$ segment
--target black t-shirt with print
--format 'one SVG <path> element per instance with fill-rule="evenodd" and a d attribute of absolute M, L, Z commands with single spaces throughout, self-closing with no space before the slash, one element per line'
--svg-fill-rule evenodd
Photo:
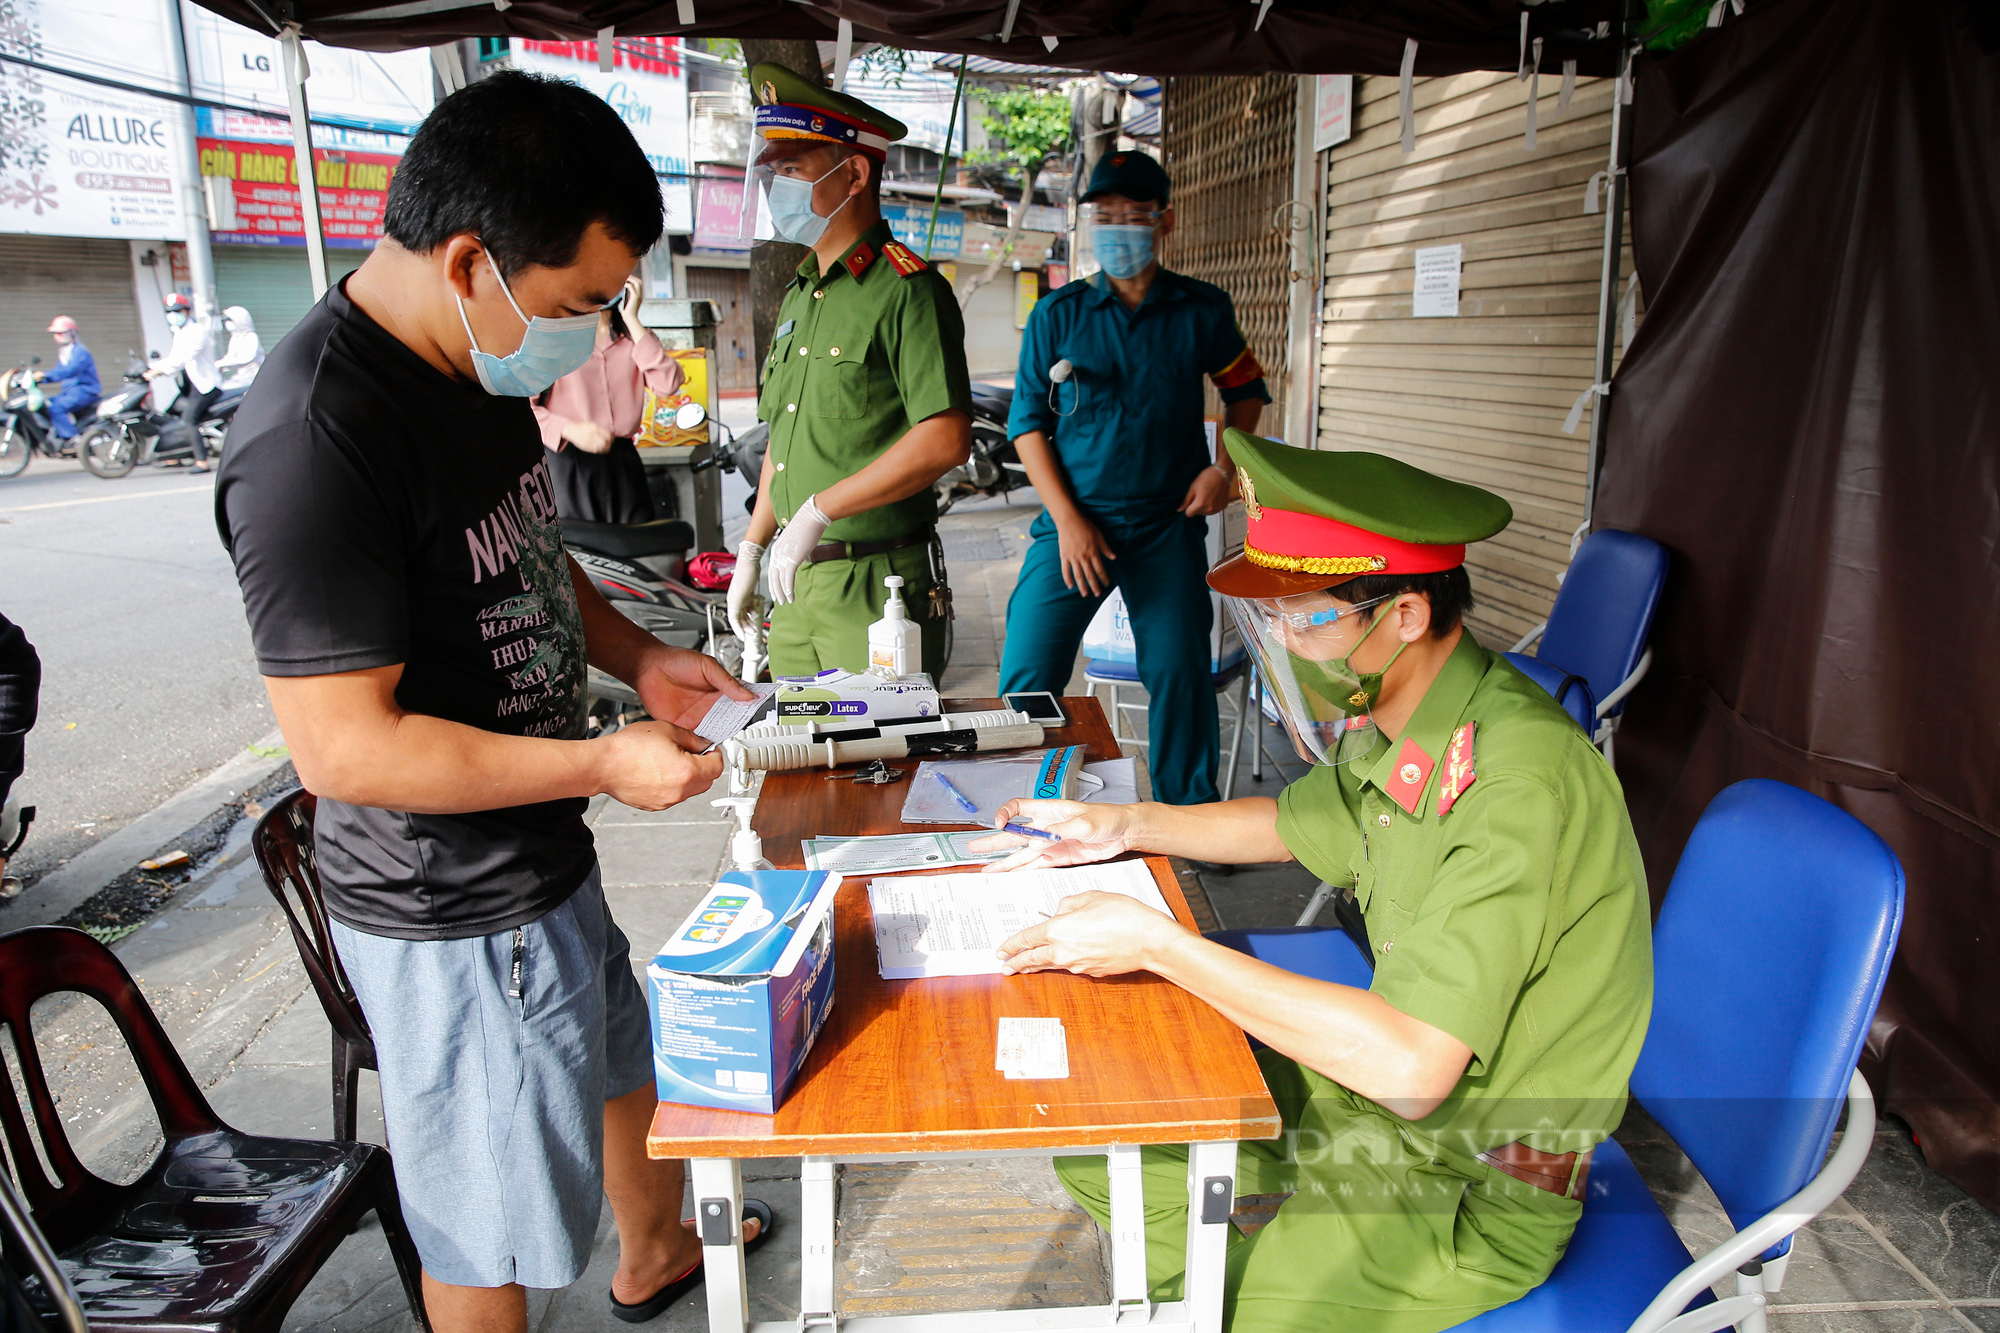
<path fill-rule="evenodd" d="M 266 676 L 312 676 L 402 664 L 396 697 L 402 708 L 503 734 L 574 739 L 584 734 L 585 642 L 537 427 L 528 400 L 496 397 L 437 371 L 360 311 L 336 287 L 269 354 L 234 421 L 217 485 L 216 520 L 236 567 L 260 669 Z M 587 877 L 596 856 L 579 798 L 466 814 L 432 815 L 359 807 L 321 798 L 315 825 L 318 867 L 330 913 L 360 931 L 407 939 L 449 939 L 494 933 L 535 919 L 563 902 Z"/>

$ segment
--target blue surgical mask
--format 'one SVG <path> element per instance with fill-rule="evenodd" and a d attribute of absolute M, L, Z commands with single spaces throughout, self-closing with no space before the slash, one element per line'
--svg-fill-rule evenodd
<path fill-rule="evenodd" d="M 812 198 L 815 186 L 846 164 L 844 160 L 814 181 L 775 175 L 767 188 L 773 227 L 779 237 L 804 246 L 815 245 L 831 221 L 852 200 L 852 195 L 829 215 L 820 217 L 812 208 Z"/>
<path fill-rule="evenodd" d="M 517 316 L 528 326 L 519 349 L 504 357 L 480 351 L 465 314 L 463 298 L 454 297 L 471 344 L 471 357 L 478 380 L 489 395 L 531 398 L 543 393 L 557 381 L 580 368 L 593 353 L 599 313 L 557 318 L 524 315 L 502 276 L 489 258 L 487 262 Z"/>
<path fill-rule="evenodd" d="M 188 321 L 188 316 L 180 311 L 169 311 L 165 317 L 170 327 L 177 329 L 184 326 Z"/>
<path fill-rule="evenodd" d="M 1101 267 L 1114 278 L 1127 279 L 1136 277 L 1154 262 L 1154 227 L 1133 225 L 1096 226 L 1091 232 L 1093 252 Z"/>

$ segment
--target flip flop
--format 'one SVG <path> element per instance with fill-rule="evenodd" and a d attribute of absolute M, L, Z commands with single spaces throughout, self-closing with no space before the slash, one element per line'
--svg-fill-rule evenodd
<path fill-rule="evenodd" d="M 682 1297 L 703 1283 L 704 1265 L 698 1261 L 689 1271 L 666 1285 L 645 1301 L 627 1304 L 608 1294 L 610 1313 L 621 1321 L 634 1324 L 648 1322 L 658 1317 Z M 743 1204 L 743 1218 L 755 1218 L 761 1224 L 757 1236 L 743 1244 L 745 1254 L 752 1253 L 768 1239 L 775 1227 L 775 1217 L 769 1206 L 760 1200 L 746 1199 Z"/>

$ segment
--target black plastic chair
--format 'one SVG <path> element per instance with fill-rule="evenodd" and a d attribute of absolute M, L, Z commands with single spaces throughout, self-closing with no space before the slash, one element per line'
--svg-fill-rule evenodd
<path fill-rule="evenodd" d="M 268 888 L 283 908 L 303 964 L 332 1029 L 333 1139 L 354 1139 L 360 1070 L 378 1068 L 368 1025 L 334 948 L 316 867 L 313 823 L 317 798 L 301 788 L 276 802 L 258 823 L 252 835 L 252 849 Z"/>
<path fill-rule="evenodd" d="M 418 1324 L 428 1330 L 421 1297 L 419 1260 L 402 1219 L 389 1152 L 375 1144 L 268 1138 L 239 1132 L 217 1118 L 125 968 L 111 951 L 79 930 L 43 925 L 0 935 L 0 1023 L 10 1029 L 35 1126 L 32 1134 L 10 1079 L 0 1105 L 9 1158 L 36 1225 L 54 1252 L 93 1330 L 278 1330 L 294 1300 L 366 1213 L 376 1211 Z M 119 1028 L 151 1094 L 166 1141 L 160 1154 L 137 1182 L 116 1185 L 84 1169 L 69 1142 L 40 1062 L 30 1015 L 35 1000 L 58 993 L 78 993 L 102 1004 Z"/>

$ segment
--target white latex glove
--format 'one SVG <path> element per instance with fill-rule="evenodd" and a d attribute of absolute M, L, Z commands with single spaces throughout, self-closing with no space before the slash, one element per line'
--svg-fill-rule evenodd
<path fill-rule="evenodd" d="M 755 611 L 756 590 L 765 547 L 746 539 L 739 543 L 736 562 L 727 593 L 727 623 L 739 637 L 748 637 L 754 628 L 751 621 Z"/>
<path fill-rule="evenodd" d="M 820 511 L 814 495 L 804 502 L 772 543 L 770 549 L 769 579 L 772 598 L 779 604 L 793 603 L 796 573 L 820 542 L 831 520 Z"/>

